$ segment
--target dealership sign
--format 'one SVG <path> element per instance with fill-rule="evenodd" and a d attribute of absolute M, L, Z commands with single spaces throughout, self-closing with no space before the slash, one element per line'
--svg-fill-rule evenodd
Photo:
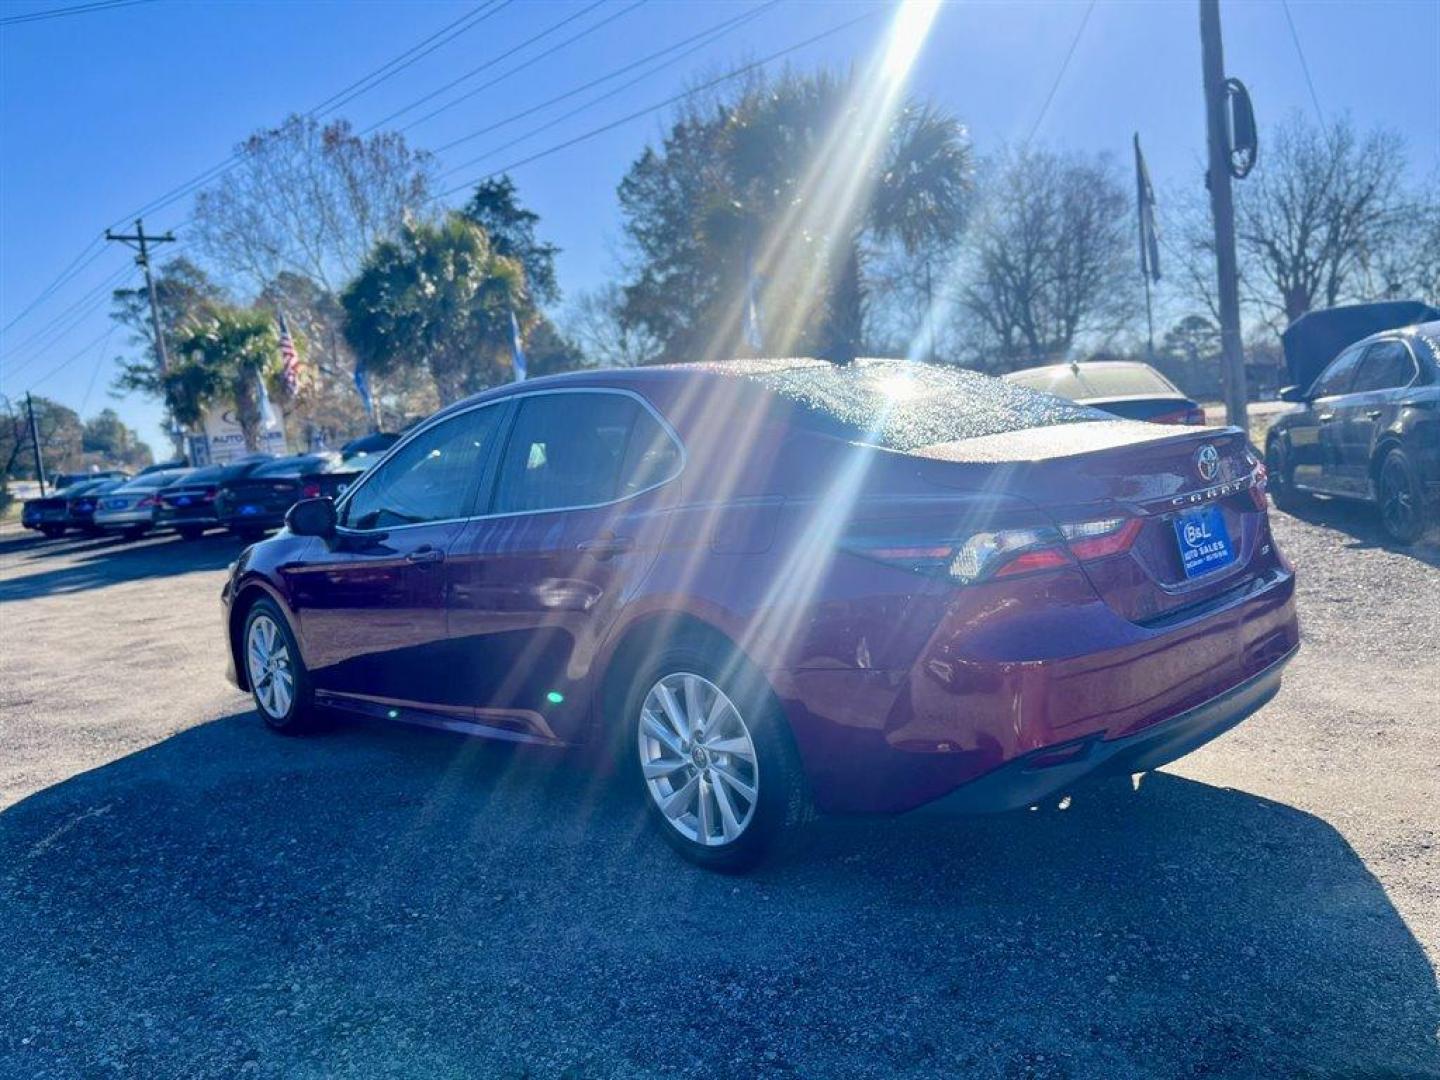
<path fill-rule="evenodd" d="M 235 417 L 233 406 L 208 410 L 204 418 L 203 436 L 193 442 L 203 444 L 204 463 L 223 464 L 248 453 L 243 432 Z M 287 451 L 283 427 L 278 409 L 270 402 L 265 412 L 258 440 L 258 450 L 277 455 L 284 455 Z M 200 464 L 201 453 L 193 453 L 191 459 Z M 194 450 L 200 450 L 201 446 L 194 446 Z"/>

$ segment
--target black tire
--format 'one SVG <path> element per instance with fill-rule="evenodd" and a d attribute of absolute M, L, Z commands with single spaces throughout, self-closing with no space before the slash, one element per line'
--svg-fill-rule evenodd
<path fill-rule="evenodd" d="M 177 528 L 177 532 L 182 539 L 186 541 L 195 541 L 200 539 L 204 534 L 204 528 L 199 526 L 182 526 Z"/>
<path fill-rule="evenodd" d="M 235 528 L 231 530 L 240 540 L 247 544 L 252 544 L 257 542 L 264 538 L 266 532 L 262 529 L 250 528 Z"/>
<path fill-rule="evenodd" d="M 1267 442 L 1265 455 L 1268 489 L 1275 506 L 1288 512 L 1295 510 L 1300 503 L 1300 494 L 1295 490 L 1293 475 L 1294 468 L 1287 445 L 1282 437 L 1276 437 Z"/>
<path fill-rule="evenodd" d="M 50 539 L 57 539 L 61 537 L 65 534 L 66 530 L 65 526 L 45 525 L 40 527 L 40 531 L 45 538 Z"/>
<path fill-rule="evenodd" d="M 785 720 L 764 677 L 722 643 L 699 638 L 666 643 L 638 663 L 626 697 L 620 724 L 620 775 L 625 785 L 644 801 L 651 826 L 683 857 L 703 868 L 726 873 L 744 873 L 779 846 L 792 846 L 803 834 L 814 815 L 804 774 Z M 752 778 L 757 795 L 743 829 L 735 840 L 707 844 L 685 835 L 662 811 L 642 771 L 641 752 L 642 708 L 652 689 L 666 677 L 694 674 L 721 690 L 733 704 L 747 731 L 757 759 Z M 744 768 L 731 759 L 728 767 L 715 758 L 714 769 Z M 726 795 L 727 805 L 736 805 L 737 796 Z M 719 807 L 712 794 L 711 805 Z"/>
<path fill-rule="evenodd" d="M 262 598 L 255 601 L 247 612 L 239 643 L 238 663 L 244 665 L 245 673 L 257 711 L 269 729 L 288 735 L 304 734 L 318 726 L 313 687 L 288 621 L 273 600 Z M 257 680 L 250 647 L 252 631 L 263 618 L 269 621 L 287 652 L 294 685 L 286 708 L 275 709 L 276 699 L 264 694 L 264 680 Z"/>
<path fill-rule="evenodd" d="M 1397 447 L 1389 450 L 1381 461 L 1377 477 L 1378 508 L 1381 526 L 1388 538 L 1396 544 L 1409 545 L 1420 539 L 1430 523 L 1424 484 L 1412 460 L 1403 450 Z"/>

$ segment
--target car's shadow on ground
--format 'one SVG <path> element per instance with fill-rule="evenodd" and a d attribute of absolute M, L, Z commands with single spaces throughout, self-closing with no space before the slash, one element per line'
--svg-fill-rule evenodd
<path fill-rule="evenodd" d="M 1292 505 L 1287 505 L 1286 513 L 1310 524 L 1339 530 L 1352 538 L 1345 546 L 1355 550 L 1382 549 L 1409 557 L 1433 567 L 1440 568 L 1440 526 L 1433 526 L 1416 544 L 1405 546 L 1396 544 L 1386 536 L 1379 522 L 1378 511 L 1375 507 L 1351 500 L 1310 496 L 1297 496 Z"/>
<path fill-rule="evenodd" d="M 23 567 L 23 571 L 0 583 L 0 600 L 28 599 L 53 594 L 73 593 L 125 582 L 222 568 L 235 558 L 245 544 L 228 534 L 214 533 L 190 543 L 170 534 L 133 541 L 114 536 L 76 537 L 50 541 L 37 538 L 24 542 L 10 539 L 0 542 L 0 557 L 4 557 L 7 570 Z M 52 557 L 57 564 L 51 569 L 41 569 Z"/>
<path fill-rule="evenodd" d="M 982 819 L 851 819 L 822 822 L 807 845 L 745 878 L 722 877 L 684 865 L 650 834 L 634 799 L 572 758 L 383 725 L 346 723 L 309 740 L 271 736 L 248 711 L 206 724 L 30 797 L 0 814 L 0 920 L 0 1073 L 34 1075 L 111 1069 L 137 1075 L 607 1075 L 702 1074 L 1092 1076 L 1433 1075 L 1440 1009 L 1432 967 L 1377 882 L 1334 828 L 1311 815 L 1246 794 L 1156 773 L 1135 794 L 1077 795 L 1069 809 Z"/>

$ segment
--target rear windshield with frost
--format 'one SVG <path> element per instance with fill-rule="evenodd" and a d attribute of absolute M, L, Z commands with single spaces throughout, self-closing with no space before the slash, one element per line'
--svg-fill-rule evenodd
<path fill-rule="evenodd" d="M 814 426 L 850 440 L 903 452 L 937 444 L 1052 425 L 1113 420 L 1111 415 L 1064 399 L 959 368 L 921 363 L 859 360 L 849 365 L 816 364 L 755 373 L 751 376 L 773 392 L 799 406 L 802 417 Z"/>

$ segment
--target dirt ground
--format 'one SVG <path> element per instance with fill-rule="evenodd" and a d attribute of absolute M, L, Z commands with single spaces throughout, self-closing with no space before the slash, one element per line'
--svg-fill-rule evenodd
<path fill-rule="evenodd" d="M 1069 806 L 983 819 L 847 819 L 822 822 L 805 851 L 743 879 L 714 876 L 682 864 L 644 830 L 634 802 L 552 751 L 519 750 L 380 724 L 346 723 L 308 740 L 267 734 L 244 697 L 224 683 L 217 593 L 235 542 L 46 540 L 0 530 L 0 1076 L 533 1076 L 1440 1077 L 1440 661 L 1440 546 L 1389 550 L 1363 511 L 1315 502 L 1300 518 L 1276 514 L 1276 536 L 1299 568 L 1304 645 L 1278 698 L 1236 730 L 1143 782 L 1138 791 L 1077 792 Z"/>

